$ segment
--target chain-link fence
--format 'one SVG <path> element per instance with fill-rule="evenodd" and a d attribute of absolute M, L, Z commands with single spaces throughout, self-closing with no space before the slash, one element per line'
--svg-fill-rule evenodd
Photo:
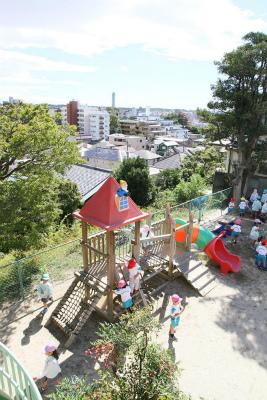
<path fill-rule="evenodd" d="M 13 262 L 6 265 L 0 266 L 0 304 L 11 299 L 17 300 L 24 299 L 32 293 L 32 291 L 39 281 L 42 273 L 48 272 L 50 276 L 52 285 L 56 283 L 67 279 L 73 277 L 73 272 L 82 269 L 82 254 L 79 240 L 74 240 L 69 242 L 41 251 L 33 255 Z"/>
<path fill-rule="evenodd" d="M 227 189 L 208 195 L 204 195 L 186 202 L 171 207 L 171 212 L 173 217 L 188 220 L 189 212 L 193 213 L 195 219 L 199 222 L 208 222 L 217 218 L 223 214 L 227 208 L 228 202 L 232 192 L 232 188 L 227 188 Z M 165 210 L 159 210 L 154 213 L 152 218 L 153 222 L 163 219 L 165 216 Z"/>

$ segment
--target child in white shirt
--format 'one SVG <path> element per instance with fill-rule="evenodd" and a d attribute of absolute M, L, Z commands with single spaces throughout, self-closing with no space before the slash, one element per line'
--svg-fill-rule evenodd
<path fill-rule="evenodd" d="M 114 290 L 116 294 L 121 296 L 122 306 L 124 308 L 127 310 L 131 311 L 131 307 L 133 306 L 133 301 L 131 295 L 131 289 L 129 285 L 124 281 L 126 280 L 120 280 L 118 283 L 118 289 Z"/>
<path fill-rule="evenodd" d="M 40 385 L 38 385 L 40 388 L 41 392 L 43 392 L 47 389 L 49 382 L 52 382 L 61 373 L 61 369 L 58 362 L 59 355 L 58 357 L 57 347 L 53 344 L 49 344 L 45 346 L 44 350 L 45 354 L 47 357 L 45 363 L 44 368 L 41 374 L 37 377 L 33 378 L 35 382 L 36 380 L 40 381 Z"/>
<path fill-rule="evenodd" d="M 41 312 L 41 316 L 45 316 L 44 315 L 48 310 L 48 303 L 53 301 L 53 291 L 49 281 L 50 278 L 48 273 L 44 273 L 42 276 L 40 284 L 38 285 L 36 289 L 37 295 L 37 299 L 43 303 L 43 309 Z"/>
<path fill-rule="evenodd" d="M 236 244 L 237 242 L 238 237 L 241 232 L 241 229 L 240 222 L 237 221 L 231 228 L 233 232 L 233 243 Z"/>
<path fill-rule="evenodd" d="M 240 217 L 243 217 L 245 214 L 245 210 L 247 206 L 247 204 L 244 197 L 243 198 L 242 196 L 241 201 L 239 205 L 239 211 Z"/>
<path fill-rule="evenodd" d="M 267 270 L 266 260 L 267 250 L 267 240 L 262 240 L 261 244 L 258 245 L 256 249 L 256 263 L 257 267 L 262 269 Z"/>

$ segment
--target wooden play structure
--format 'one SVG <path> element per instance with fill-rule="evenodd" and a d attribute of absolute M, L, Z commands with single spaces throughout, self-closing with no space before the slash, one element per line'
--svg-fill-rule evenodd
<path fill-rule="evenodd" d="M 68 347 L 74 341 L 93 311 L 98 313 L 107 320 L 112 321 L 119 316 L 122 311 L 120 304 L 114 290 L 118 281 L 122 278 L 128 280 L 128 272 L 125 265 L 133 254 L 144 271 L 141 288 L 133 300 L 135 304 L 142 303 L 146 305 L 154 293 L 162 289 L 171 279 L 182 274 L 187 280 L 191 269 L 189 263 L 187 270 L 183 271 L 181 263 L 175 259 L 176 255 L 176 249 L 175 234 L 178 229 L 187 229 L 187 248 L 190 249 L 192 236 L 193 216 L 189 214 L 189 222 L 178 228 L 170 213 L 170 207 L 166 207 L 165 218 L 151 224 L 151 215 L 140 210 L 139 208 L 127 194 L 125 187 L 119 185 L 113 177 L 109 177 L 103 185 L 85 204 L 81 209 L 72 215 L 82 221 L 82 238 L 81 242 L 83 258 L 83 271 L 75 273 L 75 277 L 69 288 L 53 312 L 46 325 L 53 323 L 63 331 L 66 336 L 65 346 Z M 154 236 L 146 239 L 141 239 L 140 232 L 142 219 L 152 227 Z M 101 228 L 101 232 L 89 236 L 89 225 Z M 149 245 L 149 255 L 143 253 L 142 241 Z M 194 264 L 192 270 L 197 270 Z"/>

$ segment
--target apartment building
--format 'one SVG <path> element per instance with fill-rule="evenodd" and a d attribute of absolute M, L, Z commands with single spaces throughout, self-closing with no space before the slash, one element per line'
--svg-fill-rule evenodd
<path fill-rule="evenodd" d="M 122 134 L 113 134 L 109 136 L 109 143 L 116 146 L 128 146 L 136 150 L 141 150 L 146 149 L 146 145 L 147 141 L 145 137 L 140 135 L 141 136 L 130 136 Z"/>
<path fill-rule="evenodd" d="M 62 122 L 66 124 L 68 123 L 77 126 L 78 131 L 81 137 L 85 137 L 92 141 L 98 141 L 102 139 L 108 139 L 109 133 L 109 113 L 105 110 L 100 110 L 94 107 L 90 107 L 86 105 L 81 105 L 76 101 L 71 101 L 65 106 L 61 108 L 62 116 Z"/>
<path fill-rule="evenodd" d="M 124 135 L 131 136 L 141 135 L 148 139 L 154 138 L 156 136 L 165 135 L 166 131 L 157 121 L 150 121 L 130 120 L 120 120 L 121 130 Z"/>

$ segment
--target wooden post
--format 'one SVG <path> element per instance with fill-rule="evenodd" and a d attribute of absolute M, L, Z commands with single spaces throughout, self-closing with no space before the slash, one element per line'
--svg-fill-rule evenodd
<path fill-rule="evenodd" d="M 164 232 L 162 232 L 167 234 L 170 233 L 171 229 L 171 213 L 170 206 L 168 203 L 166 206 L 165 217 Z"/>
<path fill-rule="evenodd" d="M 114 231 L 110 231 L 108 232 L 107 233 L 107 242 L 108 254 L 107 275 L 107 282 L 108 286 L 107 299 L 107 309 L 108 317 L 112 322 L 113 316 L 113 289 L 114 285 L 115 263 L 115 236 Z"/>
<path fill-rule="evenodd" d="M 168 273 L 171 277 L 173 273 L 173 261 L 176 250 L 176 242 L 175 235 L 176 223 L 171 214 L 170 206 L 168 205 L 167 204 L 166 215 L 166 227 L 168 227 L 168 233 L 172 234 L 171 235 L 169 245 L 169 262 Z"/>
<path fill-rule="evenodd" d="M 187 241 L 187 248 L 190 252 L 191 248 L 192 241 L 193 225 L 193 213 L 191 212 L 189 212 L 189 221 L 190 225 L 188 226 Z"/>
<path fill-rule="evenodd" d="M 88 258 L 88 249 L 86 245 L 88 241 L 88 227 L 86 222 L 82 221 L 82 246 L 83 260 L 83 264 L 84 272 L 88 272 L 89 271 Z"/>
<path fill-rule="evenodd" d="M 134 256 L 139 264 L 140 254 L 140 235 L 141 223 L 142 222 L 138 221 L 136 222 L 135 223 L 135 231 L 134 246 L 133 250 Z"/>

